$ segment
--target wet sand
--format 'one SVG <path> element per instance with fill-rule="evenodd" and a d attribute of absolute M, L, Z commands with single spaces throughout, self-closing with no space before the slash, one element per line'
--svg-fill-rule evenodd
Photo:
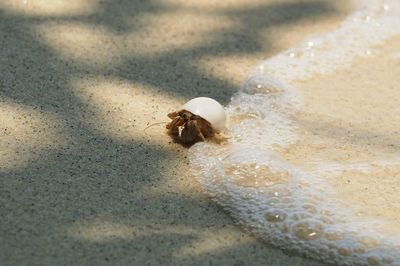
<path fill-rule="evenodd" d="M 167 120 L 166 114 L 192 97 L 201 96 L 213 97 L 226 104 L 257 62 L 292 46 L 307 36 L 333 29 L 347 14 L 349 7 L 346 1 L 226 1 L 222 3 L 210 1 L 61 1 L 5 0 L 0 3 L 0 214 L 0 265 L 120 264 L 151 265 L 168 264 L 232 265 L 237 264 L 292 265 L 318 265 L 318 263 L 286 254 L 263 243 L 236 226 L 228 215 L 206 198 L 200 187 L 188 173 L 187 150 L 171 142 L 160 124 L 144 130 L 150 124 Z"/>
<path fill-rule="evenodd" d="M 366 220 L 380 219 L 386 222 L 380 230 L 393 236 L 400 236 L 399 224 L 400 216 L 399 196 L 397 192 L 399 185 L 398 177 L 400 172 L 399 134 L 400 122 L 397 118 L 400 114 L 398 82 L 400 74 L 399 57 L 400 37 L 395 37 L 370 50 L 364 57 L 355 59 L 351 64 L 335 71 L 329 75 L 315 76 L 305 81 L 295 82 L 295 86 L 301 89 L 305 102 L 300 111 L 294 116 L 299 125 L 299 131 L 300 135 L 298 141 L 282 152 L 283 156 L 296 165 L 309 170 L 315 169 L 316 165 L 325 163 L 344 166 L 345 170 L 339 173 L 335 171 L 331 172 L 327 169 L 322 173 L 333 187 L 338 198 L 355 208 L 359 217 Z"/>

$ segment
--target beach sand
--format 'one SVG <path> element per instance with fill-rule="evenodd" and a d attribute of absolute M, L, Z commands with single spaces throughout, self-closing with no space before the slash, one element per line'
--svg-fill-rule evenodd
<path fill-rule="evenodd" d="M 85 1 L 2 0 L 0 6 L 0 265 L 60 265 L 64 264 L 165 265 L 193 264 L 198 265 L 319 265 L 319 263 L 300 258 L 270 247 L 236 226 L 230 217 L 203 194 L 200 185 L 189 175 L 187 149 L 171 142 L 164 130 L 164 125 L 155 125 L 145 130 L 149 124 L 168 121 L 166 115 L 191 98 L 198 96 L 213 97 L 225 105 L 238 89 L 256 63 L 294 45 L 308 36 L 335 28 L 349 12 L 348 1 L 307 0 L 301 1 L 194 1 L 130 1 L 126 0 L 112 1 L 89 0 Z"/>
<path fill-rule="evenodd" d="M 365 220 L 381 219 L 385 221 L 384 226 L 378 229 L 384 234 L 399 237 L 400 206 L 398 193 L 400 168 L 398 163 L 400 143 L 398 139 L 400 122 L 397 118 L 400 114 L 398 83 L 400 72 L 399 57 L 400 37 L 396 36 L 379 45 L 367 51 L 368 55 L 361 58 L 355 58 L 351 64 L 338 69 L 329 75 L 316 75 L 305 81 L 295 82 L 296 88 L 300 88 L 305 102 L 300 111 L 296 113 L 295 118 L 299 126 L 299 138 L 294 144 L 289 146 L 282 154 L 286 159 L 297 166 L 311 171 L 315 166 L 324 162 L 347 166 L 346 170 L 340 174 L 326 170 L 323 175 L 334 189 L 337 197 L 350 205 L 358 208 L 357 215 Z"/>

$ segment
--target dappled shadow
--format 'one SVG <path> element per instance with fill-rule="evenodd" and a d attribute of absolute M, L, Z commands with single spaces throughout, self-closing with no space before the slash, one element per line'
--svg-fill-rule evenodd
<path fill-rule="evenodd" d="M 134 42 L 132 50 L 126 49 L 126 43 L 116 45 L 122 59 L 119 63 L 108 65 L 70 59 L 45 41 L 40 31 L 35 31 L 35 26 L 68 22 L 85 24 L 90 28 L 103 27 L 118 37 L 146 30 L 148 20 L 160 14 L 179 11 L 179 5 L 170 5 L 153 1 L 122 1 L 100 1 L 94 13 L 80 16 L 40 16 L 2 10 L 0 14 L 0 102 L 32 107 L 41 114 L 48 130 L 53 129 L 60 136 L 53 141 L 62 143 L 31 150 L 25 148 L 22 142 L 19 154 L 30 158 L 16 167 L 0 169 L 0 214 L 2 218 L 0 226 L 0 260 L 6 264 L 86 264 L 108 263 L 119 264 L 175 264 L 248 263 L 279 264 L 286 256 L 243 234 L 223 212 L 207 201 L 189 179 L 185 150 L 168 142 L 164 137 L 156 143 L 149 138 L 133 136 L 129 139 L 122 139 L 98 130 L 97 124 L 103 123 L 89 99 L 77 97 L 75 85 L 71 81 L 98 77 L 132 83 L 133 88 L 142 85 L 176 99 L 175 104 L 197 95 L 210 96 L 226 104 L 238 86 L 229 80 L 212 76 L 198 68 L 197 62 L 204 57 L 246 55 L 267 50 L 274 45 L 272 40 L 262 37 L 275 27 L 305 20 L 313 21 L 335 13 L 336 9 L 327 2 L 314 1 L 265 3 L 250 7 L 220 8 L 203 14 L 228 19 L 231 23 L 221 29 L 212 29 L 200 34 L 200 40 L 193 45 L 158 48 L 151 54 L 141 53 L 140 42 Z M 118 237 L 103 242 L 82 238 L 68 233 L 71 228 L 83 221 L 103 218 L 146 230 L 157 228 L 157 233 L 128 238 Z M 228 230 L 234 237 L 224 244 L 224 237 L 216 238 L 221 244 L 215 248 L 197 256 L 175 257 L 169 255 L 186 246 L 192 246 L 195 251 L 199 236 L 190 231 L 184 234 L 163 232 L 162 229 L 172 225 L 208 232 L 209 237 L 220 230 Z M 143 119 L 128 125 L 142 128 L 146 125 Z M 308 261 L 292 258 L 293 263 L 310 265 Z M 45 122 L 48 115 L 55 117 L 56 122 Z M 190 7 L 182 7 L 181 12 L 190 12 Z M 156 109 L 155 105 L 149 107 L 149 114 Z M 33 125 L 31 134 L 38 134 Z M 30 118 L 24 117 L 25 123 L 29 124 Z M 13 141 L 23 141 L 16 136 Z M 191 34 L 197 34 L 194 27 Z M 139 52 L 134 52 L 137 45 Z"/>
<path fill-rule="evenodd" d="M 31 32 L 32 21 L 28 18 L 3 15 L 3 24 L 6 32 L 12 35 L 14 48 L 24 51 L 35 50 L 46 50 L 46 55 L 33 61 L 30 54 L 26 54 L 23 63 L 26 67 L 27 73 L 21 72 L 11 78 L 11 83 L 25 79 L 30 79 L 31 87 L 37 82 L 41 81 L 40 86 L 53 84 L 46 84 L 51 78 L 53 83 L 59 81 L 53 77 L 56 73 L 70 73 L 70 76 L 81 74 L 96 74 L 117 77 L 154 86 L 168 92 L 174 96 L 190 98 L 200 95 L 213 97 L 225 104 L 238 87 L 224 79 L 219 79 L 199 71 L 195 62 L 205 56 L 220 56 L 256 53 L 271 48 L 272 40 L 261 37 L 260 31 L 268 35 L 268 29 L 309 19 L 313 20 L 335 13 L 335 8 L 327 2 L 313 1 L 300 3 L 283 3 L 266 4 L 242 10 L 237 8 L 217 12 L 217 16 L 227 17 L 235 22 L 230 28 L 219 30 L 212 30 L 203 37 L 206 41 L 194 47 L 182 47 L 143 56 L 125 54 L 124 62 L 110 69 L 94 65 L 68 64 L 56 58 L 57 54 L 45 47 L 39 42 L 32 42 L 37 36 Z M 59 18 L 49 17 L 50 21 L 72 21 L 104 26 L 118 32 L 130 32 L 138 29 L 135 24 L 140 24 L 135 17 L 141 15 L 141 1 L 129 2 L 127 9 L 111 1 L 103 5 L 100 13 L 89 17 Z M 143 12 L 153 15 L 170 10 L 163 5 L 159 6 L 151 1 L 144 5 Z M 15 53 L 8 53 L 3 51 L 8 59 L 16 65 L 21 64 L 14 59 L 21 58 L 22 54 L 15 58 Z M 24 101 L 25 104 L 40 104 L 42 94 Z M 18 93 L 18 88 L 14 88 L 12 93 L 1 93 L 9 98 L 13 98 L 13 93 Z M 162 43 L 167 40 L 159 39 L 154 39 L 154 43 Z M 15 20 L 19 22 L 14 24 L 7 23 L 7 18 L 11 21 Z M 126 16 L 132 19 L 129 27 Z M 39 23 L 47 20 L 44 18 L 40 18 Z M 19 102 L 24 95 L 18 95 Z M 114 23 L 106 23 L 110 19 Z M 38 89 L 43 93 L 43 88 Z"/>
<path fill-rule="evenodd" d="M 316 1 L 301 3 L 285 3 L 267 4 L 242 10 L 234 9 L 220 12 L 219 16 L 226 16 L 235 21 L 231 28 L 213 31 L 207 34 L 207 42 L 198 46 L 170 51 L 151 57 L 129 57 L 124 64 L 115 70 L 114 75 L 130 80 L 138 81 L 162 88 L 171 92 L 177 96 L 189 98 L 199 95 L 203 95 L 215 98 L 223 103 L 227 103 L 231 95 L 238 89 L 235 85 L 224 79 L 219 79 L 198 71 L 195 62 L 205 56 L 224 56 L 256 53 L 272 47 L 272 41 L 261 37 L 260 30 L 267 31 L 278 25 L 295 23 L 299 21 L 326 15 L 334 12 L 333 6 Z M 133 66 L 136 71 L 132 71 Z"/>

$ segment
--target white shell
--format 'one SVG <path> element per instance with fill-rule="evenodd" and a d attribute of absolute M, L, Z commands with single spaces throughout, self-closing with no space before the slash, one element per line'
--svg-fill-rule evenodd
<path fill-rule="evenodd" d="M 200 97 L 192 99 L 183 105 L 183 109 L 188 111 L 203 118 L 208 121 L 215 130 L 220 131 L 224 129 L 226 125 L 226 119 L 225 112 L 222 106 L 215 100 L 211 98 L 205 97 Z"/>

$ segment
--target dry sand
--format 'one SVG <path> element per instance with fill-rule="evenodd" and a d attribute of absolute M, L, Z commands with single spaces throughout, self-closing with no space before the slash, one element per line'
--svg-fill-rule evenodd
<path fill-rule="evenodd" d="M 319 263 L 288 255 L 257 240 L 236 226 L 228 215 L 208 200 L 197 183 L 188 174 L 187 150 L 169 141 L 161 124 L 144 131 L 148 124 L 166 121 L 166 114 L 191 98 L 199 95 L 212 97 L 226 104 L 257 62 L 294 45 L 307 36 L 334 28 L 346 15 L 349 8 L 347 1 L 306 0 L 302 1 L 246 1 L 183 1 L 162 0 L 142 1 L 60 0 L 56 1 L 34 0 L 1 0 L 0 8 L 0 265 L 114 264 L 151 265 L 165 264 L 236 265 L 250 264 L 279 265 L 315 265 Z"/>

